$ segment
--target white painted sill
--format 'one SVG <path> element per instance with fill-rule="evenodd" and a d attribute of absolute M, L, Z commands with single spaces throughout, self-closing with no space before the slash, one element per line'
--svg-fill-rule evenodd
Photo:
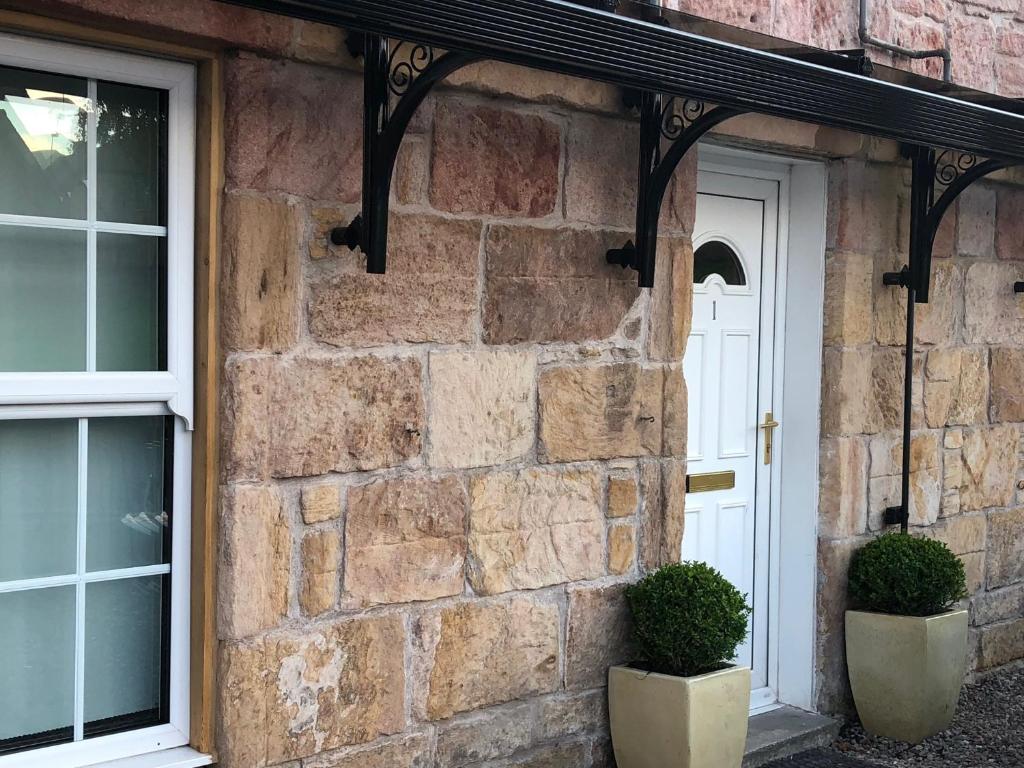
<path fill-rule="evenodd" d="M 196 768 L 213 764 L 212 756 L 201 753 L 189 747 L 177 747 L 171 749 L 84 766 L 82 768 Z"/>

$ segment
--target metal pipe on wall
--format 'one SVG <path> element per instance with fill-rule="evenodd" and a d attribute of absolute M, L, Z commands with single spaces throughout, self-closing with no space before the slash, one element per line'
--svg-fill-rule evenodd
<path fill-rule="evenodd" d="M 941 58 L 943 62 L 943 80 L 951 83 L 951 53 L 948 46 L 940 49 L 916 50 L 882 40 L 871 35 L 868 29 L 868 0 L 859 0 L 859 27 L 858 32 L 860 40 L 863 44 L 891 52 L 904 57 L 917 60 L 931 58 Z"/>

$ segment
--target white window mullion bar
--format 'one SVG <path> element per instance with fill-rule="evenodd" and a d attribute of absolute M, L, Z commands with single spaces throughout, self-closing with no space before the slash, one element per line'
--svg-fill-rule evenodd
<path fill-rule="evenodd" d="M 16 214 L 0 213 L 0 226 L 14 226 L 83 231 L 93 229 L 99 232 L 106 232 L 116 234 L 130 234 L 140 236 L 162 237 L 167 235 L 167 228 L 163 226 L 99 221 L 92 223 L 85 219 L 73 219 Z"/>
<path fill-rule="evenodd" d="M 4 582 L 0 582 L 0 593 L 34 590 L 63 586 L 76 585 L 80 582 L 91 583 L 158 575 L 170 574 L 171 566 L 167 563 L 103 571 L 88 572 L 81 575 L 71 574 Z"/>
<path fill-rule="evenodd" d="M 87 333 L 86 346 L 87 360 L 86 371 L 96 372 L 96 302 L 97 266 L 97 234 L 95 228 L 97 216 L 97 148 L 96 144 L 98 115 L 97 81 L 89 79 L 87 88 L 89 108 L 87 114 L 87 221 L 89 228 L 87 235 L 87 290 L 86 313 Z"/>
<path fill-rule="evenodd" d="M 74 741 L 82 741 L 84 737 L 84 694 L 85 672 L 85 622 L 86 586 L 83 578 L 86 572 L 88 469 L 88 419 L 79 419 L 78 452 L 77 538 L 75 638 L 74 726 Z"/>

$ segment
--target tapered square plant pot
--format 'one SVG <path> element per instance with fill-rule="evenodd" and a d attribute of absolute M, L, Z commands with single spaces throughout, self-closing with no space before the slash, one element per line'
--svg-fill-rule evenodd
<path fill-rule="evenodd" d="M 631 667 L 617 666 L 609 670 L 609 712 L 614 753 L 618 768 L 740 768 L 744 754 L 749 714 L 751 675 L 748 667 L 731 667 L 694 677 L 680 677 L 648 672 Z"/>
<path fill-rule="evenodd" d="M 871 733 L 904 742 L 916 744 L 948 727 L 952 722 L 966 669 L 968 614 L 964 609 L 925 617 L 915 617 L 856 611 L 846 612 L 846 642 L 849 677 L 857 711 L 864 728 Z"/>

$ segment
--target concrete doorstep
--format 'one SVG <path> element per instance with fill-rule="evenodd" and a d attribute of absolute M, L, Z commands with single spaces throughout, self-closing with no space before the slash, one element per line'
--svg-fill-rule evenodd
<path fill-rule="evenodd" d="M 759 768 L 772 761 L 809 750 L 830 745 L 838 735 L 841 724 L 839 720 L 786 706 L 752 717 L 749 722 L 747 742 L 743 768 Z"/>

